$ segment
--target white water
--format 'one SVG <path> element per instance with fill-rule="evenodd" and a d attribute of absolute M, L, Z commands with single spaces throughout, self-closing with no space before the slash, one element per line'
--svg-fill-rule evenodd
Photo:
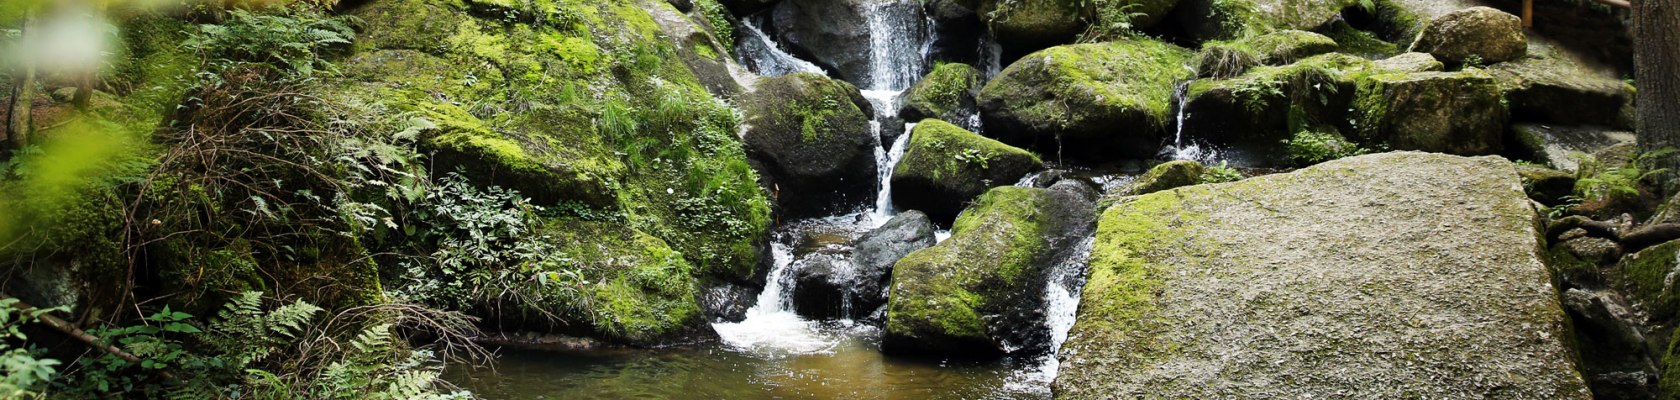
<path fill-rule="evenodd" d="M 740 64 L 751 66 L 754 72 L 760 75 L 768 77 L 778 76 L 801 72 L 810 72 L 820 74 L 826 74 L 823 70 L 814 64 L 791 55 L 784 51 L 750 19 L 746 19 L 741 22 L 747 33 L 742 39 L 737 49 Z"/>
<path fill-rule="evenodd" d="M 1173 145 L 1163 150 L 1172 160 L 1191 160 L 1206 164 L 1214 162 L 1219 156 L 1218 152 L 1210 147 L 1206 148 L 1192 140 L 1186 141 L 1184 137 L 1185 128 L 1188 122 L 1189 109 L 1188 92 L 1191 82 L 1187 81 L 1179 85 L 1175 90 L 1175 102 L 1177 106 L 1176 121 Z"/>
<path fill-rule="evenodd" d="M 892 170 L 904 153 L 912 124 L 906 124 L 905 130 L 889 148 L 880 143 L 882 124 L 896 122 L 899 95 L 921 77 L 930 43 L 929 24 L 921 12 L 920 3 L 915 0 L 884 0 L 864 8 L 871 32 L 870 89 L 862 93 L 871 103 L 875 113 L 870 123 L 876 141 L 875 152 L 879 184 L 875 202 L 871 210 L 796 223 L 787 230 L 797 232 L 802 224 L 831 227 L 842 226 L 857 233 L 879 227 L 897 214 L 892 204 L 890 179 Z M 793 310 L 792 299 L 795 273 L 798 266 L 791 249 L 799 234 L 779 235 L 773 245 L 774 263 L 767 277 L 766 286 L 742 322 L 712 324 L 723 342 L 731 348 L 767 357 L 831 353 L 851 334 L 857 334 L 855 329 L 839 329 L 800 317 Z M 775 48 L 772 41 L 750 22 L 747 29 L 753 37 L 746 41 L 766 44 L 753 51 L 742 50 L 743 64 L 756 65 L 760 74 L 768 75 L 786 70 L 790 66 L 797 71 L 822 72 L 813 64 L 793 57 Z M 841 321 L 840 327 L 850 325 L 850 321 Z"/>

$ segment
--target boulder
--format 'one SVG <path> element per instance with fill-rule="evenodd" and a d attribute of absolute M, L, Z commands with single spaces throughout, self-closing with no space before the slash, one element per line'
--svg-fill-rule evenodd
<path fill-rule="evenodd" d="M 1072 181 L 1048 189 L 1001 187 L 988 191 L 957 219 L 950 238 L 934 246 L 911 253 L 894 265 L 882 344 L 883 351 L 902 354 L 917 353 L 976 357 L 1046 349 L 1050 333 L 1043 323 L 1044 291 L 1050 267 L 1056 263 L 1060 252 L 1089 233 L 1094 212 L 1094 190 Z"/>
<path fill-rule="evenodd" d="M 1010 144 L 1053 152 L 1071 157 L 1095 159 L 1146 158 L 1154 155 L 1172 122 L 1171 109 L 1174 84 L 1188 79 L 1191 73 L 1184 65 L 1191 53 L 1185 49 L 1149 39 L 1130 39 L 1113 42 L 1059 46 L 1034 53 L 1010 65 L 983 88 L 978 99 L 988 134 Z"/>
<path fill-rule="evenodd" d="M 1543 263 L 1536 214 L 1521 191 L 1512 164 L 1496 157 L 1466 158 L 1447 155 L 1399 152 L 1346 158 L 1290 173 L 1263 176 L 1226 184 L 1196 186 L 1130 198 L 1101 215 L 1076 323 L 1059 353 L 1061 370 L 1052 387 L 1058 398 L 1254 398 L 1286 393 L 1296 397 L 1591 399 L 1576 363 L 1565 314 Z"/>
<path fill-rule="evenodd" d="M 1563 296 L 1563 302 L 1571 317 L 1575 334 L 1574 338 L 1580 347 L 1583 372 L 1596 399 L 1654 399 L 1658 373 L 1653 357 L 1661 355 L 1653 350 L 1659 347 L 1649 340 L 1638 324 L 1638 318 L 1620 301 L 1621 297 L 1607 291 L 1592 291 L 1580 289 L 1568 289 Z"/>
<path fill-rule="evenodd" d="M 1178 160 L 1157 165 L 1135 180 L 1121 195 L 1125 196 L 1140 195 L 1163 191 L 1185 186 L 1200 184 L 1204 170 L 1203 165 L 1195 161 L 1185 160 Z"/>
<path fill-rule="evenodd" d="M 1576 176 L 1570 173 L 1535 165 L 1518 165 L 1518 172 L 1520 176 L 1526 193 L 1534 200 L 1546 205 L 1553 205 L 1560 204 L 1567 197 L 1573 195 L 1576 182 Z"/>
<path fill-rule="evenodd" d="M 1375 68 L 1370 60 L 1338 53 L 1308 57 L 1290 65 L 1256 67 L 1237 77 L 1222 80 L 1204 79 L 1192 82 L 1188 87 L 1184 106 L 1186 117 L 1179 128 L 1184 137 L 1192 137 L 1217 147 L 1235 149 L 1262 164 L 1282 165 L 1292 163 L 1283 143 L 1299 131 L 1344 132 L 1351 130 L 1347 114 L 1355 92 L 1357 79 L 1370 74 Z"/>
<path fill-rule="evenodd" d="M 1508 100 L 1513 119 L 1529 122 L 1565 125 L 1594 125 L 1626 130 L 1632 130 L 1635 88 L 1619 79 L 1573 61 L 1572 57 L 1556 49 L 1545 49 L 1528 58 L 1489 66 L 1486 70 L 1497 79 Z"/>
<path fill-rule="evenodd" d="M 1662 244 L 1643 249 L 1621 259 L 1618 265 L 1608 273 L 1608 280 L 1625 292 L 1636 308 L 1654 321 L 1665 321 L 1675 317 L 1680 309 L 1680 289 L 1675 288 L 1676 266 L 1680 264 L 1680 241 L 1671 241 Z"/>
<path fill-rule="evenodd" d="M 1179 23 L 1189 36 L 1197 40 L 1226 40 L 1276 30 L 1313 30 L 1332 22 L 1344 8 L 1358 4 L 1358 0 L 1181 0 L 1175 12 Z"/>
<path fill-rule="evenodd" d="M 1434 19 L 1425 27 L 1411 47 L 1410 51 L 1429 53 L 1445 63 L 1457 65 L 1467 63 L 1487 65 L 1519 59 L 1527 54 L 1527 41 L 1523 31 L 1521 18 L 1490 7 L 1471 7 L 1446 14 Z"/>
<path fill-rule="evenodd" d="M 1368 144 L 1384 145 L 1397 150 L 1412 150 L 1467 155 L 1497 154 L 1503 150 L 1508 115 L 1497 85 L 1490 75 L 1476 71 L 1461 72 L 1379 73 L 1360 80 L 1355 96 L 1353 121 L 1356 140 Z"/>
<path fill-rule="evenodd" d="M 1596 155 L 1610 149 L 1635 144 L 1636 137 L 1633 132 L 1593 127 L 1557 126 L 1521 123 L 1514 125 L 1512 129 L 1516 136 L 1516 153 L 1526 159 L 1545 164 L 1564 172 L 1573 173 L 1579 168 L 1579 161 L 1571 156 L 1576 153 Z"/>
<path fill-rule="evenodd" d="M 1587 236 L 1579 229 L 1575 229 L 1582 232 L 1573 232 L 1565 234 L 1558 243 L 1552 244 L 1547 254 L 1548 264 L 1559 279 L 1569 287 L 1600 287 L 1602 282 L 1601 270 L 1616 263 L 1623 254 L 1621 246 L 1613 240 L 1604 238 Z"/>
<path fill-rule="evenodd" d="M 921 2 L 888 2 L 869 0 L 784 0 L 774 9 L 772 25 L 779 42 L 786 44 L 791 52 L 833 73 L 839 78 L 867 88 L 886 88 L 896 80 L 889 76 L 878 77 L 870 75 L 874 42 L 872 38 L 871 18 L 890 19 L 884 25 L 894 29 L 896 34 L 917 35 L 927 31 L 925 10 Z M 879 71 L 885 73 L 913 73 L 918 75 L 907 78 L 912 81 L 923 71 Z M 917 48 L 916 54 L 889 54 L 886 56 L 922 57 Z"/>
<path fill-rule="evenodd" d="M 930 0 L 925 2 L 928 15 L 933 22 L 933 35 L 929 58 L 935 60 L 979 60 L 979 46 L 976 46 L 975 39 L 981 36 L 985 27 L 977 10 L 978 4 L 977 0 Z"/>
<path fill-rule="evenodd" d="M 1148 29 L 1161 21 L 1179 0 L 1122 0 L 1099 2 L 1071 0 L 1015 1 L 981 0 L 979 11 L 981 19 L 999 43 L 1014 54 L 1023 54 L 1056 45 L 1070 43 L 1080 34 L 1086 31 L 1093 18 L 1127 16 L 1134 29 Z"/>
<path fill-rule="evenodd" d="M 925 77 L 905 92 L 902 96 L 901 102 L 903 106 L 898 115 L 906 121 L 919 121 L 924 119 L 933 118 L 960 125 L 965 129 L 977 130 L 979 112 L 975 98 L 979 94 L 981 80 L 980 73 L 974 68 L 966 64 L 954 63 L 943 63 L 938 65 Z"/>
<path fill-rule="evenodd" d="M 1272 65 L 1289 64 L 1303 58 L 1326 53 L 1336 52 L 1339 48 L 1336 41 L 1327 36 L 1312 32 L 1296 30 L 1283 30 L 1254 37 L 1245 41 L 1260 57 L 1260 61 L 1265 64 Z"/>
<path fill-rule="evenodd" d="M 750 287 L 736 284 L 719 282 L 706 285 L 699 298 L 704 317 L 708 320 L 714 322 L 739 322 L 745 319 L 748 310 L 755 305 L 758 291 Z"/>
<path fill-rule="evenodd" d="M 872 313 L 886 304 L 888 297 L 888 286 L 891 282 L 892 268 L 898 261 L 911 253 L 934 245 L 936 226 L 926 214 L 914 210 L 901 213 L 879 227 L 865 234 L 857 240 L 852 255 L 851 262 L 856 271 L 848 291 L 852 298 L 853 318 L 858 318 Z"/>
<path fill-rule="evenodd" d="M 1409 73 L 1445 71 L 1445 65 L 1429 53 L 1409 52 L 1377 61 L 1376 66 L 1381 69 L 1387 71 Z"/>
<path fill-rule="evenodd" d="M 854 312 L 848 296 L 849 284 L 855 280 L 853 267 L 848 260 L 849 253 L 832 254 L 828 253 L 814 253 L 798 259 L 789 268 L 794 271 L 793 280 L 792 304 L 796 313 L 807 318 L 818 319 L 830 319 L 847 317 Z"/>
<path fill-rule="evenodd" d="M 952 221 L 968 202 L 993 187 L 1011 185 L 1027 174 L 1043 167 L 1043 162 L 1034 154 L 967 131 L 943 121 L 930 119 L 919 123 L 913 131 L 905 154 L 894 169 L 891 179 L 893 200 L 898 207 L 925 211 L 935 222 L 946 223 Z"/>
<path fill-rule="evenodd" d="M 870 107 L 855 86 L 809 72 L 761 79 L 753 91 L 743 95 L 742 108 L 747 126 L 744 139 L 748 155 L 760 164 L 762 175 L 771 181 L 784 212 L 791 216 L 821 215 L 864 205 L 871 201 L 876 184 L 875 135 L 869 128 Z"/>

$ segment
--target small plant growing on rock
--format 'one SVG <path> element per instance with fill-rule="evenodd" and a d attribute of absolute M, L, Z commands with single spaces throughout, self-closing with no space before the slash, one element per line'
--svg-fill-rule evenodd
<path fill-rule="evenodd" d="M 1244 179 L 1243 174 L 1235 169 L 1230 167 L 1226 161 L 1221 161 L 1219 165 L 1206 165 L 1200 182 L 1204 184 L 1234 182 Z"/>
<path fill-rule="evenodd" d="M 1569 157 L 1579 162 L 1575 192 L 1581 203 L 1577 210 L 1587 214 L 1601 214 L 1610 215 L 1622 210 L 1638 208 L 1637 204 L 1655 196 L 1646 189 L 1646 185 L 1651 177 L 1664 173 L 1667 169 L 1655 168 L 1656 162 L 1673 154 L 1675 150 L 1669 147 L 1637 155 L 1624 165 L 1615 165 L 1591 155 L 1583 153 L 1574 153 Z"/>
<path fill-rule="evenodd" d="M 1292 161 L 1300 165 L 1309 165 L 1342 158 L 1366 154 L 1370 150 L 1359 147 L 1336 134 L 1303 130 L 1295 134 L 1293 138 L 1283 142 Z"/>

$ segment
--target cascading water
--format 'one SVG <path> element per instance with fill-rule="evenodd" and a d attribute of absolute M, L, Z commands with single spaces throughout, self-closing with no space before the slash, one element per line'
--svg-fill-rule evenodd
<path fill-rule="evenodd" d="M 847 332 L 827 328 L 824 324 L 799 317 L 793 310 L 794 277 L 800 265 L 790 250 L 805 225 L 861 233 L 880 226 L 896 214 L 892 206 L 890 179 L 893 167 L 902 156 L 908 141 L 908 134 L 899 134 L 890 147 L 880 142 L 883 124 L 897 123 L 898 99 L 904 90 L 913 85 L 925 70 L 925 61 L 931 45 L 931 22 L 924 16 L 921 3 L 916 0 L 880 0 L 863 7 L 870 34 L 870 83 L 862 93 L 871 103 L 874 114 L 870 123 L 876 138 L 876 155 L 879 185 L 874 209 L 792 224 L 776 237 L 772 246 L 776 256 L 765 287 L 745 319 L 738 323 L 718 323 L 713 325 L 725 344 L 733 348 L 771 357 L 831 352 L 844 339 Z M 741 51 L 742 63 L 754 67 L 761 74 L 807 71 L 817 67 L 779 50 L 755 25 L 747 24 L 753 49 Z M 852 271 L 842 270 L 836 273 L 842 277 Z M 849 321 L 842 321 L 841 327 L 850 326 Z M 914 124 L 906 124 L 906 133 Z"/>
<path fill-rule="evenodd" d="M 1189 110 L 1188 95 L 1191 80 L 1178 85 L 1174 93 L 1174 103 L 1177 107 L 1174 140 L 1173 145 L 1163 150 L 1166 156 L 1174 160 L 1191 160 L 1203 163 L 1209 163 L 1218 158 L 1219 154 L 1211 148 L 1206 148 L 1192 140 L 1186 140 L 1184 134 L 1188 121 Z"/>
<path fill-rule="evenodd" d="M 738 62 L 749 67 L 757 74 L 769 77 L 785 75 L 800 72 L 825 73 L 822 69 L 814 64 L 791 55 L 784 51 L 766 34 L 759 28 L 758 23 L 750 19 L 742 20 L 742 29 L 745 33 L 737 45 Z"/>

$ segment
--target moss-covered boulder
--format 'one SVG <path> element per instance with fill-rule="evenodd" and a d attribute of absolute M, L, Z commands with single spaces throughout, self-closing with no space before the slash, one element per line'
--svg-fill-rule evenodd
<path fill-rule="evenodd" d="M 1029 173 L 1043 167 L 1042 161 L 1032 153 L 981 136 L 940 120 L 928 119 L 918 124 L 912 132 L 906 152 L 893 171 L 891 179 L 893 200 L 897 207 L 924 211 L 935 221 L 946 223 L 952 221 L 968 202 L 993 187 L 1010 185 Z"/>
<path fill-rule="evenodd" d="M 1190 72 L 1184 65 L 1190 55 L 1189 51 L 1169 44 L 1147 39 L 1130 39 L 1115 42 L 1059 46 L 1031 54 L 1009 66 L 983 88 L 978 99 L 989 135 L 1012 144 L 1081 158 L 1108 159 L 1127 157 L 1143 158 L 1154 155 L 1170 125 L 1174 83 L 1188 79 Z"/>
<path fill-rule="evenodd" d="M 1673 277 L 1677 268 L 1680 264 L 1680 241 L 1672 241 L 1641 250 L 1621 259 L 1618 265 L 1609 273 L 1610 281 L 1627 293 L 1637 309 L 1648 315 L 1651 320 L 1658 321 L 1668 320 L 1680 313 L 1680 295 L 1674 287 Z"/>
<path fill-rule="evenodd" d="M 1043 349 L 1049 336 L 1043 324 L 1044 288 L 1050 266 L 1059 252 L 1089 232 L 1093 213 L 1094 190 L 1072 181 L 1048 189 L 1000 187 L 987 192 L 957 219 L 950 238 L 932 247 L 912 253 L 894 265 L 882 345 L 886 352 L 971 356 L 984 356 Z"/>
<path fill-rule="evenodd" d="M 971 121 L 979 116 L 975 99 L 981 88 L 981 79 L 979 71 L 967 64 L 953 63 L 940 63 L 928 75 L 905 92 L 900 101 L 903 105 L 898 115 L 906 121 L 917 121 L 930 118 L 940 119 L 950 123 L 963 125 L 967 129 L 979 129 L 974 124 L 979 121 Z"/>
<path fill-rule="evenodd" d="M 1279 30 L 1313 30 L 1329 23 L 1337 17 L 1344 8 L 1358 4 L 1358 0 L 1181 0 L 1175 13 L 1179 23 L 1190 36 L 1199 40 L 1227 40 Z"/>
<path fill-rule="evenodd" d="M 1026 1 L 982 0 L 978 9 L 983 21 L 1000 43 L 1018 54 L 1070 42 L 1078 35 L 1086 30 L 1090 21 L 1105 14 L 1113 16 L 1125 15 L 1134 28 L 1145 29 L 1156 26 L 1180 0 L 1123 0 L 1100 2 L 1072 0 L 1044 0 Z"/>
<path fill-rule="evenodd" d="M 1576 365 L 1565 313 L 1542 259 L 1538 217 L 1521 191 L 1512 164 L 1502 159 L 1401 152 L 1347 158 L 1286 174 L 1262 176 L 1228 184 L 1192 186 L 1128 199 L 1101 215 L 1077 321 L 1060 352 L 1061 369 L 1053 387 L 1058 398 L 1249 398 L 1281 393 L 1312 397 L 1578 399 L 1592 398 Z"/>
<path fill-rule="evenodd" d="M 1200 184 L 1204 170 L 1204 166 L 1198 162 L 1189 160 L 1177 160 L 1156 165 L 1140 176 L 1127 188 L 1123 191 L 1123 195 L 1142 195 L 1181 187 Z"/>
<path fill-rule="evenodd" d="M 1415 73 L 1420 72 L 1436 72 L 1445 70 L 1445 65 L 1429 53 L 1409 52 L 1376 61 L 1377 67 L 1386 71 Z"/>
<path fill-rule="evenodd" d="M 1384 145 L 1397 150 L 1413 150 L 1466 155 L 1497 154 L 1503 150 L 1508 116 L 1498 85 L 1490 75 L 1478 71 L 1463 72 L 1379 73 L 1360 80 L 1355 96 L 1353 120 L 1356 140 L 1376 146 Z"/>
<path fill-rule="evenodd" d="M 540 234 L 560 250 L 551 260 L 523 266 L 509 289 L 480 298 L 480 314 L 488 316 L 491 325 L 584 334 L 615 342 L 642 345 L 661 344 L 699 331 L 704 325 L 699 299 L 699 285 L 695 277 L 696 267 L 661 239 L 618 223 L 567 218 L 550 221 Z"/>
<path fill-rule="evenodd" d="M 742 102 L 747 126 L 744 138 L 749 155 L 760 164 L 779 194 L 778 202 L 787 214 L 795 216 L 817 215 L 864 205 L 872 199 L 876 184 L 875 137 L 869 126 L 870 105 L 851 84 L 811 73 L 797 73 L 761 80 L 753 92 L 746 94 Z"/>
<path fill-rule="evenodd" d="M 1429 53 L 1444 62 L 1455 65 L 1468 63 L 1491 64 L 1519 59 L 1527 53 L 1527 41 L 1523 31 L 1521 18 L 1490 7 L 1472 7 L 1446 14 L 1432 20 L 1423 30 L 1411 47 L 1411 51 Z"/>
<path fill-rule="evenodd" d="M 1187 87 L 1184 124 L 1178 128 L 1183 134 L 1215 145 L 1241 149 L 1262 163 L 1285 164 L 1290 162 L 1283 143 L 1299 131 L 1346 132 L 1352 128 L 1348 123 L 1348 110 L 1353 100 L 1357 81 L 1375 71 L 1374 63 L 1366 59 L 1338 53 L 1308 57 L 1290 65 L 1256 67 L 1242 75 L 1223 80 L 1205 79 L 1195 81 Z"/>
<path fill-rule="evenodd" d="M 1567 197 L 1573 195 L 1577 179 L 1575 175 L 1570 173 L 1535 165 L 1518 165 L 1517 169 L 1522 181 L 1525 192 L 1529 194 L 1530 198 L 1543 204 L 1550 205 L 1560 204 Z"/>
<path fill-rule="evenodd" d="M 1307 57 L 1327 53 L 1336 52 L 1339 48 L 1337 42 L 1329 37 L 1319 33 L 1297 30 L 1282 30 L 1247 39 L 1246 43 L 1259 54 L 1261 62 L 1270 65 L 1288 64 Z"/>

